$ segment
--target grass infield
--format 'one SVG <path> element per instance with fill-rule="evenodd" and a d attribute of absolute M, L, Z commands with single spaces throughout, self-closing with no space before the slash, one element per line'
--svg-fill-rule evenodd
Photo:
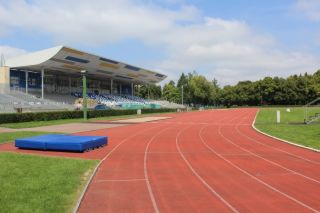
<path fill-rule="evenodd" d="M 287 108 L 268 108 L 260 109 L 255 123 L 255 127 L 260 130 L 266 133 L 279 138 L 295 143 L 302 145 L 320 150 L 320 122 L 308 125 L 303 124 L 304 118 L 304 110 L 301 106 L 301 108 L 290 108 L 291 112 L 286 111 Z M 280 124 L 276 124 L 276 113 L 277 109 L 281 111 L 281 120 Z M 309 112 L 310 116 L 313 113 L 320 112 L 320 108 L 315 108 Z"/>
<path fill-rule="evenodd" d="M 0 193 L 0 212 L 71 212 L 86 182 L 98 161 L 48 157 L 43 157 L 30 155 L 7 153 L 0 153 L 0 184 L 1 188 Z"/>

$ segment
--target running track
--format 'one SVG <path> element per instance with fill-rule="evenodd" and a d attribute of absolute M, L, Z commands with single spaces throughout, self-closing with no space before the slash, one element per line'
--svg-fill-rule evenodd
<path fill-rule="evenodd" d="M 236 109 L 234 110 L 216 110 L 177 114 L 171 119 L 148 123 L 90 132 L 93 135 L 108 135 L 110 139 L 110 144 L 99 168 L 87 190 L 79 208 L 79 212 L 320 212 L 320 154 L 315 152 L 300 148 L 275 140 L 256 132 L 251 126 L 258 109 Z"/>
<path fill-rule="evenodd" d="M 78 211 L 84 212 L 253 212 L 320 212 L 320 154 L 275 140 L 256 132 L 251 126 L 258 109 L 234 109 L 232 110 L 215 110 L 196 112 L 172 114 L 172 119 L 82 133 L 84 135 L 108 135 L 110 140 L 107 147 L 82 154 L 20 150 L 15 149 L 12 143 L 0 145 L 0 151 L 11 151 L 94 159 L 101 159 L 102 161 L 83 198 Z"/>

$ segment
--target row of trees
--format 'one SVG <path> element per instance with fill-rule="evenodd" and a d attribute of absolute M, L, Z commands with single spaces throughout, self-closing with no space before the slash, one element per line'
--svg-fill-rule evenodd
<path fill-rule="evenodd" d="M 182 103 L 182 90 L 183 92 L 183 100 L 184 104 L 206 105 L 222 105 L 229 106 L 236 105 L 240 106 L 249 105 L 302 105 L 311 101 L 320 96 L 320 70 L 313 74 L 294 75 L 287 78 L 273 77 L 266 77 L 263 79 L 256 81 L 241 81 L 237 84 L 233 86 L 228 85 L 221 88 L 215 78 L 211 81 L 200 75 L 195 72 L 186 74 L 182 73 L 177 83 L 171 81 L 162 87 L 156 85 L 142 86 L 136 87 L 135 94 L 141 97 L 156 99 L 163 99 L 177 103 Z"/>

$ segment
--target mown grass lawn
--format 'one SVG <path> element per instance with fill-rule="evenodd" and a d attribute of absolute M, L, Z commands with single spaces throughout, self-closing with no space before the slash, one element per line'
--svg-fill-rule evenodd
<path fill-rule="evenodd" d="M 13 141 L 18 138 L 21 138 L 35 136 L 46 134 L 52 134 L 54 133 L 43 132 L 25 131 L 19 131 L 15 132 L 10 132 L 0 133 L 0 144 L 3 143 Z"/>
<path fill-rule="evenodd" d="M 81 122 L 84 120 L 82 119 L 62 119 L 60 120 L 39 121 L 34 121 L 17 123 L 13 123 L 1 124 L 0 126 L 2 127 L 18 129 L 25 128 L 29 128 L 36 127 L 53 125 L 71 123 Z"/>
<path fill-rule="evenodd" d="M 71 212 L 83 188 L 85 183 L 96 165 L 98 161 L 88 160 L 83 160 L 62 158 L 44 157 L 30 155 L 7 153 L 0 153 L 0 212 L 55 212 L 59 213 L 66 212 Z"/>
<path fill-rule="evenodd" d="M 256 128 L 266 133 L 277 137 L 283 139 L 299 144 L 320 150 L 320 122 L 308 125 L 303 124 L 304 118 L 304 110 L 301 106 L 300 108 L 290 108 L 292 112 L 287 112 L 285 108 L 264 108 L 259 111 L 255 124 Z M 281 115 L 281 123 L 279 124 L 276 123 L 276 111 L 280 109 Z M 308 113 L 311 114 L 316 112 L 320 112 L 320 108 L 315 108 Z"/>

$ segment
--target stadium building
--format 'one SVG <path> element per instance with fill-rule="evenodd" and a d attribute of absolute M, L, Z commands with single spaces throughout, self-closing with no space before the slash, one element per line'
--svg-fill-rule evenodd
<path fill-rule="evenodd" d="M 158 108 L 160 104 L 134 96 L 134 87 L 137 85 L 142 85 L 159 83 L 167 77 L 160 73 L 106 58 L 64 46 L 55 47 L 24 55 L 7 60 L 0 69 L 0 103 L 2 112 L 10 111 L 14 111 L 14 108 L 31 108 L 46 109 L 51 108 L 56 109 L 60 107 L 65 108 L 73 108 L 76 99 L 82 97 L 82 80 L 80 70 L 88 70 L 87 79 L 88 97 L 97 103 L 113 108 L 129 108 L 154 107 Z"/>

